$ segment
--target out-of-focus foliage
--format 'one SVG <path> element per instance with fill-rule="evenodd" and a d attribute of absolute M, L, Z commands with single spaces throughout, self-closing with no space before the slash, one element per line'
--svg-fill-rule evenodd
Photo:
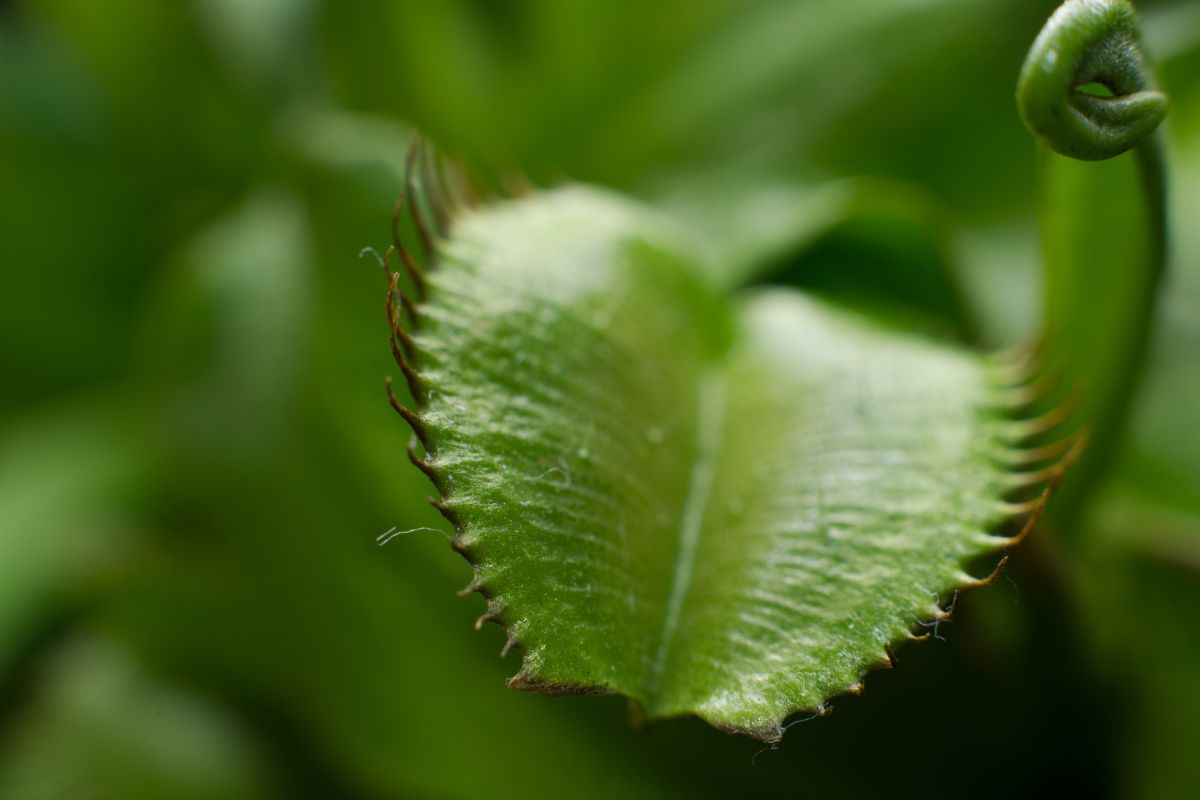
<path fill-rule="evenodd" d="M 380 276 L 357 252 L 385 243 L 410 122 L 480 163 L 610 184 L 709 221 L 712 252 L 769 254 L 774 276 L 842 294 L 871 292 L 870 262 L 901 263 L 914 280 L 902 309 L 981 343 L 1008 343 L 1038 312 L 1033 147 L 1011 100 L 1020 61 L 1054 3 L 1030 0 L 821 2 L 469 0 L 380 4 L 321 1 L 18 0 L 0 4 L 0 375 L 0 790 L 15 797 L 63 797 L 83 780 L 93 796 L 342 797 L 545 795 L 570 783 L 577 794 L 645 796 L 796 792 L 929 794 L 931 784 L 1005 794 L 1058 782 L 1095 793 L 1171 797 L 1196 790 L 1200 703 L 1195 620 L 1200 613 L 1200 229 L 1200 42 L 1200 19 L 1191 0 L 1139 3 L 1173 108 L 1168 124 L 1174 241 L 1161 315 L 1133 415 L 1104 484 L 1071 519 L 1031 541 L 1005 581 L 966 602 L 947 640 L 901 650 L 901 669 L 868 677 L 866 697 L 838 700 L 834 717 L 794 727 L 782 749 L 750 762 L 756 747 L 685 720 L 631 730 L 620 700 L 525 696 L 502 687 L 515 665 L 495 658 L 501 637 L 468 633 L 481 604 L 452 597 L 470 572 L 437 534 L 406 536 L 378 549 L 378 533 L 441 524 L 424 502 L 425 479 L 403 461 L 406 433 L 383 399 L 381 377 L 389 371 Z M 723 212 L 762 221 L 755 237 L 730 243 L 719 235 Z M 855 204 L 836 186 L 863 186 Z"/>

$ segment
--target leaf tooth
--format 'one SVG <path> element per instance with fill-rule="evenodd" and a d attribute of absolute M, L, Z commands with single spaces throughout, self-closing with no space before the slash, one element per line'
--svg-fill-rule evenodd
<path fill-rule="evenodd" d="M 440 512 L 444 518 L 452 524 L 459 535 L 452 540 L 452 544 L 457 543 L 455 549 L 464 552 L 467 547 L 461 540 L 463 528 L 462 523 L 460 518 L 453 508 L 449 507 L 444 499 L 432 498 L 427 498 L 431 506 Z"/>
<path fill-rule="evenodd" d="M 960 592 L 956 589 L 953 594 L 950 602 L 944 609 L 939 601 L 934 603 L 929 609 L 931 618 L 930 622 L 923 622 L 922 625 L 927 626 L 935 626 L 939 623 L 952 621 L 957 608 Z"/>
<path fill-rule="evenodd" d="M 1032 513 L 1043 503 L 1041 494 L 1037 497 L 1029 500 L 1018 502 L 1000 500 L 996 502 L 996 509 L 1005 521 Z"/>
<path fill-rule="evenodd" d="M 479 582 L 477 577 L 473 577 L 470 583 L 465 587 L 456 592 L 457 596 L 462 597 L 466 597 L 473 593 L 483 593 L 483 585 Z"/>
<path fill-rule="evenodd" d="M 899 665 L 899 661 L 890 645 L 885 643 L 883 644 L 883 648 L 886 659 L 878 663 L 881 668 L 894 668 Z"/>
<path fill-rule="evenodd" d="M 1003 426 L 1003 435 L 1006 440 L 1014 444 L 1019 444 L 1041 435 L 1048 433 L 1068 421 L 1078 409 L 1081 399 L 1081 392 L 1076 388 L 1066 394 L 1063 400 L 1048 411 L 1037 417 L 1006 422 Z"/>
<path fill-rule="evenodd" d="M 399 222 L 405 207 L 405 194 L 400 194 L 397 199 L 392 216 L 392 248 L 399 256 L 401 262 L 419 298 L 423 300 L 427 297 L 427 288 L 424 272 L 414 259 L 408 249 L 403 242 L 399 232 Z"/>
<path fill-rule="evenodd" d="M 440 247 L 449 235 L 456 217 L 465 208 L 473 208 L 481 203 L 481 195 L 473 176 L 458 159 L 446 160 L 440 151 L 430 146 L 425 136 L 416 133 L 411 140 L 406 154 L 404 184 L 393 208 L 391 222 L 392 250 L 397 253 L 420 301 L 428 297 L 428 273 L 440 256 Z M 420 243 L 424 264 L 405 246 L 401 233 L 402 221 L 406 216 Z"/>
<path fill-rule="evenodd" d="M 440 238 L 444 238 L 449 232 L 450 219 L 445 200 L 445 189 L 440 180 L 440 174 L 434 171 L 433 156 L 427 141 L 424 137 L 417 137 L 416 141 L 418 153 L 418 166 L 426 198 L 433 212 L 433 219 L 435 231 Z"/>
<path fill-rule="evenodd" d="M 400 273 L 392 271 L 389 278 L 388 291 L 385 301 L 385 309 L 390 330 L 392 335 L 400 337 L 403 344 L 407 346 L 412 346 L 411 338 L 401 323 L 401 309 L 409 319 L 409 324 L 415 327 L 418 323 L 420 318 L 419 313 L 409 297 L 399 286 Z M 389 246 L 386 255 L 389 262 L 391 255 L 394 251 L 394 246 Z"/>
<path fill-rule="evenodd" d="M 1045 364 L 1041 354 L 1044 348 L 1045 336 L 1041 335 L 1020 341 L 1006 349 L 991 353 L 990 360 L 994 375 L 1001 386 L 1017 386 L 1025 384 L 1035 377 Z"/>
<path fill-rule="evenodd" d="M 1039 503 L 1043 505 L 1051 494 L 1058 488 L 1071 466 L 1078 461 L 1087 445 L 1090 433 L 1086 428 L 1064 440 L 1068 447 L 1058 460 L 1038 470 L 1013 473 L 1008 480 L 1012 491 L 1016 491 L 1040 486 L 1044 488 L 1040 496 L 1024 504 Z M 1056 443 L 1048 452 L 1061 448 L 1062 443 Z"/>
<path fill-rule="evenodd" d="M 440 150 L 436 155 L 440 184 L 444 191 L 452 216 L 459 214 L 464 210 L 478 207 L 480 203 L 480 192 L 474 184 L 471 176 L 458 158 L 444 159 Z"/>
<path fill-rule="evenodd" d="M 1029 536 L 1039 523 L 1052 490 L 1047 487 L 1035 502 L 1032 510 L 1017 534 L 1009 537 L 999 537 L 1003 547 L 1014 547 L 1020 544 Z"/>
<path fill-rule="evenodd" d="M 410 333 L 402 326 L 396 325 L 393 330 L 393 335 L 398 341 L 403 350 L 406 357 L 411 362 L 415 362 L 417 358 L 418 352 L 415 341 Z"/>
<path fill-rule="evenodd" d="M 1002 385 L 999 389 L 1000 399 L 998 403 L 1001 410 L 1016 413 L 1029 410 L 1039 402 L 1048 397 L 1061 385 L 1063 372 L 1061 365 L 1055 365 L 1036 370 L 1022 381 L 1014 384 Z"/>
<path fill-rule="evenodd" d="M 520 644 L 517 637 L 514 632 L 512 626 L 509 626 L 506 630 L 507 637 L 506 641 L 499 654 L 501 658 L 506 658 L 512 648 Z"/>
<path fill-rule="evenodd" d="M 494 623 L 500 625 L 504 624 L 500 622 L 499 615 L 499 610 L 490 609 L 478 617 L 474 624 L 474 630 L 481 631 L 484 623 Z"/>
<path fill-rule="evenodd" d="M 1008 542 L 1008 538 L 995 532 L 983 531 L 979 531 L 973 538 L 973 542 L 979 549 L 980 555 L 993 553 L 1004 550 L 1009 546 Z"/>
<path fill-rule="evenodd" d="M 418 405 L 422 405 L 427 392 L 419 375 L 409 364 L 398 343 L 398 338 L 394 331 L 390 338 L 390 347 L 395 362 L 400 368 L 408 386 L 410 393 Z"/>
<path fill-rule="evenodd" d="M 389 375 L 385 380 L 389 401 L 394 409 L 409 425 L 415 435 L 428 452 L 432 453 L 434 450 L 422 419 L 415 413 L 399 402 L 394 393 L 392 386 L 392 380 Z"/>
<path fill-rule="evenodd" d="M 385 308 L 391 334 L 400 340 L 401 344 L 410 356 L 415 357 L 416 353 L 416 348 L 408 332 L 401 323 L 400 315 L 402 309 L 408 317 L 410 325 L 415 326 L 418 322 L 418 314 L 407 294 L 400 288 L 399 283 L 400 273 L 392 272 L 389 282 L 389 287 L 385 303 Z M 389 257 L 394 248 L 389 247 L 388 251 Z M 399 300 L 399 308 L 396 306 Z"/>
<path fill-rule="evenodd" d="M 957 588 L 953 593 L 951 600 L 948 606 L 941 610 L 942 619 L 948 621 L 953 620 L 956 613 L 960 596 L 960 592 Z"/>
<path fill-rule="evenodd" d="M 441 499 L 442 504 L 447 506 L 452 502 L 453 508 L 447 508 L 449 512 L 461 518 L 461 515 L 469 511 L 488 507 L 488 501 L 469 494 L 454 494 L 452 501 L 447 495 Z M 450 483 L 453 484 L 452 476 L 449 476 L 444 469 L 439 469 L 440 474 L 445 475 Z"/>
<path fill-rule="evenodd" d="M 1043 396 L 1039 388 L 1030 383 L 1021 385 L 1002 387 L 998 392 L 997 399 L 989 406 L 995 410 L 1002 413 L 1026 408 L 1030 406 Z"/>
<path fill-rule="evenodd" d="M 579 695 L 607 696 L 617 693 L 614 689 L 606 685 L 585 685 L 556 683 L 532 678 L 527 671 L 529 660 L 528 655 L 520 670 L 507 681 L 507 687 L 514 689 L 539 693 L 552 696 Z"/>
<path fill-rule="evenodd" d="M 1036 470 L 1021 472 L 1014 472 L 1009 474 L 1004 481 L 1010 492 L 1044 486 L 1062 475 L 1060 464 L 1053 464 Z"/>
<path fill-rule="evenodd" d="M 420 207 L 417 186 L 417 162 L 422 146 L 420 137 L 414 137 L 410 142 L 406 156 L 404 197 L 406 198 L 410 219 L 413 224 L 423 248 L 426 258 L 431 260 L 435 252 L 433 241 Z"/>
<path fill-rule="evenodd" d="M 417 453 L 415 448 L 416 440 L 415 435 L 409 442 L 406 448 L 406 452 L 409 459 L 434 485 L 444 496 L 446 493 L 443 486 L 444 480 L 442 474 L 437 471 L 430 461 L 421 458 Z"/>
<path fill-rule="evenodd" d="M 1030 466 L 1057 459 L 1072 449 L 1082 433 L 1076 432 L 1049 444 L 1019 449 L 1010 449 L 1001 457 L 1003 466 L 1015 469 L 1026 466 Z"/>
<path fill-rule="evenodd" d="M 990 574 L 984 578 L 976 578 L 965 572 L 960 572 L 958 576 L 958 589 L 972 589 L 985 587 L 990 585 L 1000 576 L 1007 564 L 1009 558 L 1008 555 L 1004 555 Z"/>

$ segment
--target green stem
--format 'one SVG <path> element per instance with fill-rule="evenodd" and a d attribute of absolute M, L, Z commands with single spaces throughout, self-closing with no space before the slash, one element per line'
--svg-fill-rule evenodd
<path fill-rule="evenodd" d="M 1050 150 L 1041 159 L 1042 230 L 1046 262 L 1046 330 L 1051 332 L 1048 355 L 1071 384 L 1079 384 L 1085 396 L 1075 419 L 1092 430 L 1092 446 L 1056 504 L 1060 517 L 1073 513 L 1111 458 L 1144 357 L 1166 254 L 1167 223 L 1163 145 L 1156 131 L 1167 111 L 1168 99 L 1159 90 L 1142 51 L 1138 18 L 1127 0 L 1068 0 L 1054 13 L 1035 42 L 1022 69 L 1017 90 L 1018 107 L 1029 130 Z M 1101 98 L 1082 89 L 1097 83 L 1113 95 Z"/>

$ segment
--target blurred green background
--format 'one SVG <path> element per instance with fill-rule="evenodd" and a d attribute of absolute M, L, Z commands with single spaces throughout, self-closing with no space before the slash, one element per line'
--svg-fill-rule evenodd
<path fill-rule="evenodd" d="M 669 209 L 691 224 L 735 280 L 756 270 L 839 295 L 889 298 L 897 310 L 986 345 L 1008 344 L 1036 324 L 1040 271 L 1034 209 L 1034 148 L 1011 99 L 1024 53 L 1055 4 L 1030 0 L 762 0 L 414 0 L 394 3 L 321 0 L 6 0 L 0 13 L 0 798 L 313 798 L 802 795 L 1006 795 L 1063 787 L 1097 796 L 1182 797 L 1200 791 L 1200 311 L 1200 4 L 1190 0 L 1142 2 L 1148 42 L 1174 104 L 1169 129 L 1174 255 L 1142 387 L 1113 468 L 1080 514 L 1044 530 L 1017 553 L 1006 580 L 968 597 L 946 640 L 902 649 L 900 669 L 869 675 L 864 697 L 837 699 L 833 717 L 797 726 L 774 753 L 685 719 L 636 730 L 621 699 L 526 696 L 503 687 L 518 662 L 498 659 L 502 633 L 470 631 L 483 601 L 454 597 L 470 570 L 436 533 L 375 545 L 387 529 L 443 525 L 426 503 L 427 483 L 402 455 L 408 432 L 383 399 L 382 377 L 391 372 L 380 274 L 359 249 L 385 246 L 411 124 L 469 162 L 552 182 L 570 178 L 613 185 Z"/>

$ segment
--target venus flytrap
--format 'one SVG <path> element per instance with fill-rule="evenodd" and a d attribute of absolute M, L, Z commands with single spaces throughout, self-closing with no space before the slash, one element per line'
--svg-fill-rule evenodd
<path fill-rule="evenodd" d="M 959 591 L 991 582 L 968 571 L 984 558 L 995 564 L 1035 526 L 1051 490 L 1080 449 L 1079 412 L 1045 407 L 1044 396 L 1056 386 L 1044 364 L 1070 349 L 1070 335 L 1052 353 L 991 355 L 895 329 L 861 313 L 786 288 L 715 286 L 685 231 L 647 207 L 597 188 L 570 186 L 478 205 L 417 149 L 410 159 L 405 200 L 416 250 L 395 238 L 412 297 L 393 274 L 387 303 L 392 348 L 413 402 L 391 401 L 415 432 L 409 456 L 439 490 L 436 506 L 456 529 L 451 543 L 475 568 L 469 590 L 487 598 L 486 620 L 503 625 L 524 659 L 510 686 L 550 693 L 623 694 L 652 719 L 692 713 L 729 732 L 777 742 L 792 713 L 824 714 L 837 694 L 859 692 L 868 669 L 895 663 L 895 647 L 949 617 Z M 1146 83 L 1128 83 L 1104 66 L 1137 42 L 1125 4 L 1072 1 L 1049 23 L 1022 78 L 1021 104 L 1029 124 L 1058 148 L 1100 158 L 1118 136 L 1094 127 L 1116 120 L 1127 147 L 1154 128 L 1162 105 Z M 1068 107 L 1089 121 L 1061 124 L 1063 77 L 1112 82 L 1113 101 L 1069 100 Z M 1082 66 L 1042 68 L 1052 50 Z M 1070 378 L 1077 371 L 1069 358 L 1059 372 Z"/>

